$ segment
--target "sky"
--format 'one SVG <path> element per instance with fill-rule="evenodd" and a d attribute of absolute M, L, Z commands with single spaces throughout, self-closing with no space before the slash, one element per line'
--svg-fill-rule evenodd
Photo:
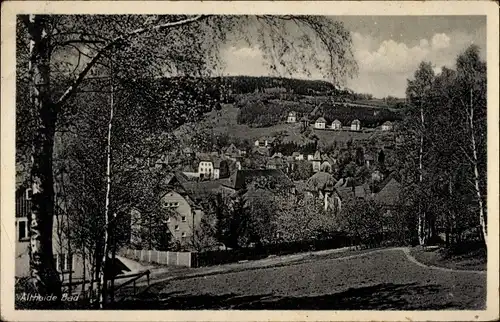
<path fill-rule="evenodd" d="M 331 18 L 341 22 L 351 33 L 354 56 L 358 64 L 359 70 L 357 76 L 347 82 L 346 87 L 361 93 L 368 93 L 380 98 L 390 95 L 404 98 L 407 79 L 412 77 L 420 61 L 431 61 L 437 74 L 443 66 L 453 68 L 457 55 L 471 44 L 479 45 L 484 60 L 486 51 L 486 16 L 336 16 Z M 264 62 L 261 49 L 257 46 L 239 45 L 224 48 L 222 54 L 225 65 L 223 73 L 227 75 L 238 75 L 263 76 L 272 74 Z M 314 74 L 307 78 L 315 79 L 321 79 L 321 74 Z M 302 75 L 291 75 L 301 78 L 306 78 Z"/>

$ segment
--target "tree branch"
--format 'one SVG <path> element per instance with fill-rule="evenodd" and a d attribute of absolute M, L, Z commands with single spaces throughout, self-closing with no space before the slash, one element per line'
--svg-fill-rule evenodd
<path fill-rule="evenodd" d="M 110 51 L 114 47 L 121 43 L 123 41 L 142 34 L 153 31 L 157 31 L 165 29 L 189 24 L 200 20 L 208 16 L 201 15 L 197 15 L 197 16 L 190 18 L 182 20 L 158 25 L 151 27 L 146 27 L 137 29 L 118 37 L 114 39 L 98 52 L 91 61 L 87 63 L 85 67 L 74 82 L 66 90 L 61 96 L 55 103 L 57 109 L 60 109 L 62 105 L 66 102 L 68 98 L 72 96 L 76 91 L 78 87 L 82 82 L 90 70 L 106 52 Z"/>

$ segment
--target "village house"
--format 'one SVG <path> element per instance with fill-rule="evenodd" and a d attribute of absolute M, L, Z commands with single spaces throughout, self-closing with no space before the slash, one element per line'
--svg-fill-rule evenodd
<path fill-rule="evenodd" d="M 53 222 L 52 245 L 55 266 L 62 279 L 67 281 L 71 272 L 72 280 L 88 278 L 88 274 L 83 274 L 90 271 L 90 267 L 88 264 L 84 269 L 84 262 L 82 258 L 70 249 L 66 232 L 67 232 L 68 222 L 63 210 L 64 205 L 56 201 L 56 207 Z M 15 195 L 16 199 L 15 220 L 16 231 L 15 242 L 15 277 L 19 278 L 29 276 L 30 272 L 29 243 L 29 234 L 28 217 L 31 212 L 31 204 L 32 190 L 26 183 L 17 189 Z M 59 189 L 54 187 L 56 191 Z"/>
<path fill-rule="evenodd" d="M 302 153 L 298 152 L 294 152 L 293 151 L 292 156 L 294 159 L 294 160 L 301 161 L 299 160 L 304 160 L 304 155 Z"/>
<path fill-rule="evenodd" d="M 281 158 L 272 158 L 266 162 L 266 169 L 284 169 L 288 166 L 287 165 Z"/>
<path fill-rule="evenodd" d="M 244 155 L 243 151 L 239 149 L 233 144 L 230 145 L 230 146 L 225 149 L 224 154 L 225 156 L 236 160 Z"/>
<path fill-rule="evenodd" d="M 327 156 L 323 156 L 322 162 L 320 166 L 320 171 L 322 172 L 326 172 L 331 173 L 333 170 L 334 161 L 329 157 Z"/>
<path fill-rule="evenodd" d="M 275 140 L 275 138 L 271 137 L 263 137 L 265 138 L 261 138 L 255 141 L 254 145 L 258 147 L 271 147 Z"/>
<path fill-rule="evenodd" d="M 330 174 L 325 172 L 317 172 L 306 181 L 304 189 L 306 193 L 306 196 L 318 199 L 322 201 L 325 210 L 330 209 L 337 213 L 340 209 L 340 199 L 336 191 L 335 187 L 336 181 L 334 177 Z"/>
<path fill-rule="evenodd" d="M 313 172 L 319 172 L 321 168 L 321 153 L 318 151 L 316 151 L 314 155 L 312 160 L 312 164 Z"/>
<path fill-rule="evenodd" d="M 401 190 L 402 186 L 396 173 L 392 172 L 378 185 L 378 189 L 374 195 L 374 200 L 384 207 L 386 213 L 389 213 L 394 210 L 397 206 L 399 202 L 399 194 Z"/>
<path fill-rule="evenodd" d="M 287 122 L 288 123 L 296 123 L 297 119 L 297 115 L 295 111 L 292 111 L 288 113 Z"/>
<path fill-rule="evenodd" d="M 326 127 L 326 121 L 323 117 L 319 117 L 316 121 L 314 125 L 314 128 L 319 129 L 325 129 Z"/>
<path fill-rule="evenodd" d="M 353 120 L 351 124 L 351 128 L 350 126 L 351 131 L 360 131 L 361 129 L 361 123 L 360 121 L 356 119 L 357 120 Z"/>
<path fill-rule="evenodd" d="M 331 127 L 331 129 L 334 130 L 341 130 L 342 128 L 342 123 L 337 119 L 336 119 L 332 122 Z"/>
<path fill-rule="evenodd" d="M 275 188 L 283 189 L 281 190 L 291 194 L 295 194 L 296 192 L 294 183 L 288 177 L 284 172 L 278 169 L 265 169 L 253 170 L 247 169 L 249 170 L 240 170 L 235 172 L 228 180 L 221 183 L 228 193 L 233 193 L 242 189 L 246 188 L 249 183 L 259 178 L 272 178 L 276 185 L 279 185 Z"/>
<path fill-rule="evenodd" d="M 314 154 L 308 154 L 307 157 L 307 161 L 311 161 L 314 160 Z"/>
<path fill-rule="evenodd" d="M 340 204 L 339 208 L 341 208 L 343 203 L 347 202 L 348 200 L 359 199 L 364 200 L 368 200 L 372 198 L 372 192 L 367 184 L 360 185 L 356 185 L 352 182 L 346 186 L 344 184 L 340 187 L 336 187 L 336 190 L 340 199 Z"/>
<path fill-rule="evenodd" d="M 388 121 L 387 121 L 383 123 L 381 128 L 383 132 L 384 131 L 391 131 L 393 129 L 393 125 L 392 122 Z"/>
<path fill-rule="evenodd" d="M 182 248 L 188 250 L 192 249 L 193 244 L 194 232 L 199 225 L 203 216 L 202 208 L 199 206 L 199 202 L 209 194 L 213 192 L 218 192 L 221 185 L 220 180 L 210 181 L 191 181 L 184 175 L 180 172 L 176 171 L 168 176 L 165 180 L 163 188 L 160 194 L 160 209 L 164 210 L 161 215 L 163 218 L 162 223 L 166 225 L 169 234 L 174 242 L 178 243 Z M 131 209 L 131 233 L 130 240 L 132 245 L 141 245 L 143 236 L 142 232 L 148 221 L 141 217 L 144 216 L 138 208 Z"/>
<path fill-rule="evenodd" d="M 209 179 L 216 180 L 220 178 L 227 177 L 229 174 L 228 164 L 226 160 L 220 158 L 215 155 L 207 154 L 199 154 L 198 157 L 199 158 L 198 173 L 199 178 L 204 179 Z"/>

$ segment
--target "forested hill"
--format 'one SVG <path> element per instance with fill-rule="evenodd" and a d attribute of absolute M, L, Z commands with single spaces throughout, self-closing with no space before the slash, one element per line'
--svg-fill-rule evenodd
<path fill-rule="evenodd" d="M 259 77 L 245 76 L 227 76 L 223 77 L 215 77 L 216 80 L 230 88 L 233 94 L 241 94 L 252 93 L 256 91 L 263 91 L 267 89 L 275 89 L 277 88 L 284 89 L 295 94 L 304 95 L 318 95 L 333 94 L 337 96 L 345 96 L 346 98 L 357 99 L 371 99 L 370 95 L 362 94 L 358 94 L 346 89 L 341 90 L 333 84 L 322 80 L 308 80 L 288 78 L 263 76 Z"/>
<path fill-rule="evenodd" d="M 216 78 L 229 86 L 234 94 L 244 94 L 271 88 L 282 88 L 295 93 L 304 95 L 314 93 L 312 92 L 330 93 L 336 91 L 335 86 L 329 82 L 316 80 L 305 80 L 276 77 L 271 77 L 231 76 L 227 76 L 222 78 L 218 77 Z"/>

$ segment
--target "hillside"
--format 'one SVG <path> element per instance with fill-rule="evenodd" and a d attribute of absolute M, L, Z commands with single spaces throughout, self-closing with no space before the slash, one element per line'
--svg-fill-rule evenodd
<path fill-rule="evenodd" d="M 247 139 L 251 142 L 259 138 L 266 136 L 274 136 L 279 133 L 283 135 L 283 142 L 293 142 L 302 145 L 313 141 L 301 133 L 301 123 L 289 124 L 283 123 L 284 120 L 279 124 L 267 127 L 251 127 L 245 124 L 237 124 L 238 109 L 231 104 L 225 104 L 220 111 L 214 111 L 207 113 L 204 121 L 199 123 L 197 126 L 202 127 L 210 127 L 214 134 L 226 134 L 231 137 L 237 138 L 243 140 Z M 311 131 L 307 131 L 315 134 L 319 138 L 318 145 L 329 145 L 336 141 L 344 143 L 351 140 L 356 141 L 367 140 L 374 137 L 386 137 L 391 135 L 391 133 L 386 133 L 370 129 L 365 129 L 359 132 L 350 132 L 347 128 L 343 131 L 323 130 L 312 129 L 311 125 Z M 176 133 L 180 136 L 189 135 L 189 130 L 193 124 L 188 125 L 180 128 Z"/>

